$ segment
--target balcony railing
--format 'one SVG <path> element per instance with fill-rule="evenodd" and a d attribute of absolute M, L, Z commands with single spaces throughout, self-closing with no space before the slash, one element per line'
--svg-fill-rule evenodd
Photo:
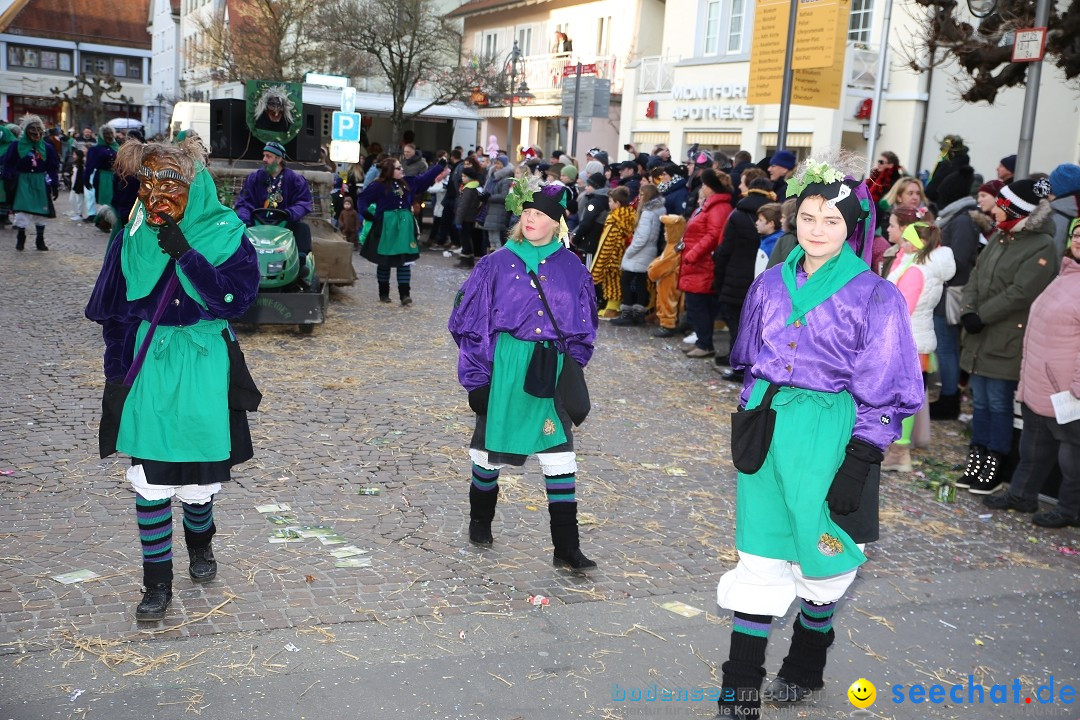
<path fill-rule="evenodd" d="M 641 94 L 650 94 L 670 92 L 673 85 L 675 63 L 678 58 L 658 57 L 642 57 L 638 69 L 638 87 L 637 92 Z"/>
<path fill-rule="evenodd" d="M 611 81 L 611 93 L 622 93 L 623 69 L 622 63 L 613 55 L 596 57 L 582 56 L 571 53 L 535 55 L 524 57 L 525 79 L 530 93 L 540 98 L 546 99 L 561 93 L 564 68 L 580 62 L 584 65 L 595 64 L 597 76 Z"/>
<path fill-rule="evenodd" d="M 868 48 L 864 43 L 848 42 L 846 56 L 846 78 L 848 87 L 874 90 L 878 72 L 878 64 L 879 52 Z"/>

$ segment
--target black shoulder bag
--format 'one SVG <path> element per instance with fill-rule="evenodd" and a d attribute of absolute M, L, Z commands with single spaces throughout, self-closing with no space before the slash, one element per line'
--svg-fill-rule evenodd
<path fill-rule="evenodd" d="M 733 463 L 740 472 L 750 475 L 757 473 L 763 465 L 769 451 L 775 427 L 776 411 L 770 405 L 781 386 L 770 383 L 768 388 L 759 406 L 752 410 L 741 410 L 731 414 L 731 448 Z"/>
<path fill-rule="evenodd" d="M 531 270 L 529 274 L 559 340 L 564 357 L 563 369 L 556 379 L 559 348 L 537 343 L 524 381 L 524 388 L 526 392 L 537 397 L 553 397 L 557 396 L 575 426 L 581 425 L 591 410 L 591 402 L 582 366 L 570 355 L 566 338 L 558 326 L 553 313 L 547 301 L 539 279 Z"/>

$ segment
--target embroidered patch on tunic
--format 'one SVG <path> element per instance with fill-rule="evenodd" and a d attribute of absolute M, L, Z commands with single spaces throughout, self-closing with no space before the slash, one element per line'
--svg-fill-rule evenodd
<path fill-rule="evenodd" d="M 556 430 L 556 426 L 553 420 L 549 418 L 545 420 L 543 427 L 543 434 L 549 436 L 555 434 Z"/>
<path fill-rule="evenodd" d="M 881 415 L 880 420 L 881 424 L 885 425 L 889 425 L 891 423 L 891 419 L 890 417 L 886 415 Z"/>
<path fill-rule="evenodd" d="M 839 539 L 827 533 L 823 533 L 820 537 L 818 543 L 818 549 L 823 555 L 830 556 L 835 556 L 843 552 L 843 545 Z"/>

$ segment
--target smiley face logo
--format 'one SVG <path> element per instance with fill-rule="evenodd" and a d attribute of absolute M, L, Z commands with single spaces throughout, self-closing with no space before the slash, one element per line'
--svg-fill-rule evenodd
<path fill-rule="evenodd" d="M 853 706 L 860 709 L 864 709 L 873 704 L 876 698 L 876 688 L 872 683 L 864 678 L 860 678 L 851 685 L 848 690 L 848 696 L 849 700 Z"/>

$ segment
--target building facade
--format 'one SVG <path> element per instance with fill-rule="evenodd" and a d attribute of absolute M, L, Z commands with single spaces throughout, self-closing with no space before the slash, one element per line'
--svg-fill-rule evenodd
<path fill-rule="evenodd" d="M 838 147 L 863 154 L 867 150 L 870 127 L 869 117 L 878 69 L 885 3 L 893 2 L 877 151 L 892 150 L 911 172 L 934 167 L 941 138 L 958 133 L 968 142 L 974 169 L 991 178 L 1000 158 L 1017 152 L 1024 88 L 1001 91 L 994 106 L 961 104 L 957 88 L 963 81 L 953 64 L 945 63 L 930 73 L 915 73 L 908 64 L 914 37 L 927 20 L 927 10 L 911 0 L 851 0 L 847 23 L 838 107 L 821 108 L 798 104 L 791 105 L 786 146 L 801 156 Z M 625 75 L 619 145 L 634 143 L 641 152 L 663 142 L 678 159 L 692 146 L 729 153 L 745 148 L 757 160 L 776 151 L 780 105 L 749 102 L 755 14 L 764 0 L 667 0 L 663 19 L 654 30 L 663 36 L 661 53 L 629 63 Z M 1048 64 L 1044 67 L 1031 170 L 1047 171 L 1061 162 L 1075 162 L 1080 151 L 1080 124 L 1074 121 L 1080 108 L 1080 91 L 1066 83 L 1060 71 Z M 771 49 L 757 48 L 784 57 L 783 39 Z"/>
<path fill-rule="evenodd" d="M 41 116 L 46 123 L 67 128 L 88 124 L 93 115 L 85 103 L 72 99 L 78 94 L 87 95 L 86 87 L 66 89 L 71 81 L 96 77 L 112 77 L 121 82 L 119 96 L 103 97 L 100 107 L 105 119 L 126 117 L 145 122 L 149 93 L 151 38 L 147 32 L 148 0 L 104 0 L 76 8 L 67 0 L 15 0 L 0 15 L 0 113 L 5 120 L 14 121 L 29 112 Z"/>
<path fill-rule="evenodd" d="M 151 0 L 147 28 L 152 40 L 151 76 L 148 94 L 151 103 L 147 110 L 147 125 L 149 134 L 167 133 L 172 107 L 180 99 L 179 94 L 180 61 L 179 54 L 180 26 L 180 0 Z"/>
<path fill-rule="evenodd" d="M 576 135 L 578 156 L 591 147 L 605 149 L 613 156 L 619 134 L 627 65 L 641 57 L 659 54 L 665 3 L 660 0 L 468 0 L 449 16 L 464 19 L 464 52 L 492 63 L 509 78 L 513 68 L 514 92 L 484 99 L 486 106 L 481 108 L 481 146 L 485 146 L 492 135 L 501 148 L 536 145 L 549 152 L 557 147 L 572 153 L 575 133 L 569 110 L 572 101 L 563 102 L 567 79 L 581 62 L 584 74 L 579 95 L 579 121 Z M 589 108 L 581 93 L 593 100 Z M 518 52 L 518 63 L 513 63 L 515 46 Z"/>

